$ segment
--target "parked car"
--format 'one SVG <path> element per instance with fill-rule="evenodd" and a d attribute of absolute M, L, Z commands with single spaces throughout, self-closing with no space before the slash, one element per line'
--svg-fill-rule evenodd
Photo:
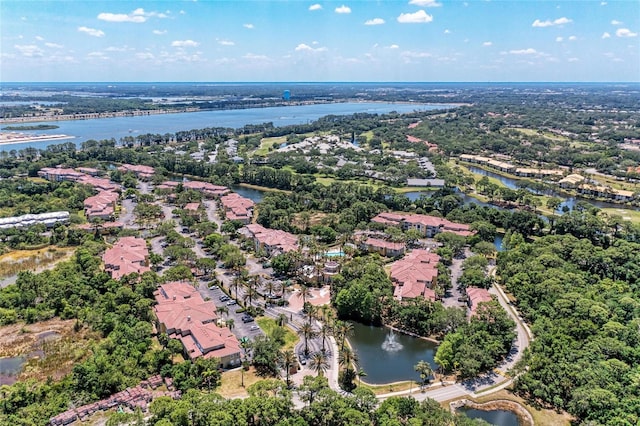
<path fill-rule="evenodd" d="M 242 317 L 242 321 L 245 323 L 252 322 L 254 321 L 254 318 L 250 316 L 247 315 Z"/>
<path fill-rule="evenodd" d="M 251 331 L 259 330 L 260 329 L 258 325 L 252 325 L 250 328 Z"/>
<path fill-rule="evenodd" d="M 219 286 L 217 285 L 212 285 L 208 288 L 211 290 L 214 290 L 219 289 Z"/>
<path fill-rule="evenodd" d="M 223 302 L 225 302 L 231 299 L 228 296 L 224 295 L 223 295 L 219 297 L 219 300 Z"/>
<path fill-rule="evenodd" d="M 234 300 L 231 300 L 227 301 L 226 305 L 229 306 L 231 306 L 236 304 L 238 303 Z"/>

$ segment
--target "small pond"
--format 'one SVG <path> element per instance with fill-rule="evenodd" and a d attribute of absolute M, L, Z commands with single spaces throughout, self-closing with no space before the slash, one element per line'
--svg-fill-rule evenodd
<path fill-rule="evenodd" d="M 493 425 L 500 426 L 522 426 L 517 416 L 514 412 L 506 410 L 492 410 L 486 411 L 472 408 L 462 407 L 457 412 L 463 413 L 468 417 L 474 419 L 481 419 Z"/>
<path fill-rule="evenodd" d="M 0 385 L 7 385 L 12 384 L 16 381 L 15 376 L 19 374 L 26 360 L 26 357 L 12 357 L 8 358 L 0 358 Z"/>
<path fill-rule="evenodd" d="M 367 375 L 362 379 L 368 383 L 377 384 L 390 383 L 407 380 L 419 381 L 419 376 L 413 368 L 421 360 L 428 361 L 434 369 L 436 367 L 434 357 L 437 345 L 433 342 L 399 333 L 392 332 L 389 328 L 377 327 L 354 323 L 354 332 L 349 341 L 359 358 L 359 365 Z"/>

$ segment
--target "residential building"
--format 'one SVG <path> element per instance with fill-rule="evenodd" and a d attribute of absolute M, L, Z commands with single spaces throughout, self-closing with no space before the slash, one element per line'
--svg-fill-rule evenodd
<path fill-rule="evenodd" d="M 149 166 L 141 165 L 122 164 L 118 169 L 123 172 L 131 172 L 135 174 L 139 178 L 144 180 L 148 180 L 152 178 L 155 173 L 154 168 Z"/>
<path fill-rule="evenodd" d="M 493 299 L 490 293 L 486 289 L 474 287 L 469 287 L 466 289 L 467 297 L 467 302 L 470 312 L 469 316 L 473 316 L 477 314 L 477 310 L 480 303 L 492 301 Z"/>
<path fill-rule="evenodd" d="M 268 257 L 283 253 L 294 251 L 298 249 L 298 236 L 285 231 L 266 228 L 258 224 L 249 224 L 238 231 L 247 238 L 254 241 L 256 251 L 264 250 Z"/>
<path fill-rule="evenodd" d="M 427 250 L 416 249 L 407 254 L 401 259 L 395 262 L 391 266 L 390 275 L 394 288 L 394 297 L 399 300 L 408 299 L 422 298 L 433 301 L 437 300 L 434 288 L 437 282 L 438 271 L 437 266 L 440 259 L 438 255 Z"/>
<path fill-rule="evenodd" d="M 106 271 L 111 274 L 113 279 L 119 279 L 124 276 L 133 273 L 141 274 L 150 270 L 148 258 L 149 255 L 145 239 L 134 237 L 122 237 L 113 246 L 105 251 L 103 258 Z"/>
<path fill-rule="evenodd" d="M 545 178 L 552 177 L 561 178 L 564 174 L 564 170 L 558 169 L 548 169 L 526 168 L 516 168 L 514 172 L 515 176 L 524 177 Z"/>
<path fill-rule="evenodd" d="M 405 244 L 400 242 L 393 242 L 381 239 L 369 237 L 363 242 L 362 247 L 365 250 L 371 253 L 377 253 L 383 256 L 388 257 L 396 257 L 404 254 L 405 250 Z"/>
<path fill-rule="evenodd" d="M 85 216 L 87 220 L 100 219 L 107 221 L 112 220 L 115 213 L 116 204 L 119 197 L 117 193 L 109 191 L 101 191 L 96 195 L 85 199 L 84 206 Z"/>
<path fill-rule="evenodd" d="M 31 226 L 37 224 L 44 224 L 47 228 L 51 228 L 58 223 L 61 223 L 65 224 L 69 222 L 70 214 L 66 211 L 59 211 L 57 212 L 51 212 L 39 214 L 28 214 L 14 217 L 0 218 L 0 229 L 21 228 Z"/>
<path fill-rule="evenodd" d="M 635 194 L 633 191 L 621 190 L 615 189 L 610 187 L 604 186 L 586 184 L 582 184 L 576 187 L 576 191 L 581 194 L 604 198 L 616 201 L 625 202 L 631 201 L 635 198 Z"/>
<path fill-rule="evenodd" d="M 400 227 L 404 230 L 413 229 L 417 230 L 423 235 L 428 238 L 432 238 L 437 234 L 441 232 L 451 232 L 463 236 L 472 236 L 474 232 L 470 230 L 469 225 L 452 222 L 446 219 L 433 216 L 418 214 L 401 214 L 385 212 L 377 215 L 370 221 L 390 226 L 396 226 Z"/>
<path fill-rule="evenodd" d="M 435 187 L 440 188 L 444 187 L 445 183 L 444 179 L 429 179 L 407 178 L 407 186 L 412 187 Z"/>
<path fill-rule="evenodd" d="M 254 202 L 247 198 L 243 197 L 236 193 L 232 193 L 221 197 L 220 198 L 220 203 L 224 211 L 227 220 L 237 220 L 245 224 L 250 224 L 253 212 Z"/>
<path fill-rule="evenodd" d="M 563 188 L 568 189 L 576 187 L 579 184 L 585 181 L 584 177 L 578 174 L 570 174 L 562 179 L 558 182 L 560 187 Z"/>
<path fill-rule="evenodd" d="M 154 294 L 157 303 L 154 308 L 158 324 L 158 330 L 172 338 L 180 340 L 183 345 L 186 356 L 191 360 L 201 357 L 218 359 L 220 368 L 237 367 L 241 362 L 241 349 L 237 338 L 225 327 L 221 327 L 216 324 L 217 317 L 215 304 L 211 301 L 204 301 L 195 288 L 189 284 L 180 282 L 173 282 L 162 284 Z"/>

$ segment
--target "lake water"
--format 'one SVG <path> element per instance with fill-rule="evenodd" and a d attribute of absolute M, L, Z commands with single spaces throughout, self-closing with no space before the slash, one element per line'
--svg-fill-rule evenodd
<path fill-rule="evenodd" d="M 402 349 L 395 351 L 383 349 L 383 345 L 390 339 L 391 330 L 387 328 L 369 326 L 354 322 L 354 332 L 349 341 L 359 358 L 359 365 L 368 375 L 362 379 L 368 383 L 381 384 L 407 380 L 419 381 L 419 376 L 413 367 L 421 360 L 428 361 L 434 370 L 436 366 L 433 358 L 437 347 L 436 343 L 399 333 L 393 333 L 395 343 L 401 345 Z"/>
<path fill-rule="evenodd" d="M 135 136 L 148 133 L 161 134 L 212 127 L 240 128 L 247 124 L 260 124 L 271 121 L 276 127 L 297 124 L 309 123 L 327 115 L 346 115 L 356 113 L 382 114 L 392 112 L 406 113 L 418 110 L 450 109 L 452 105 L 361 102 L 350 102 L 348 103 L 338 103 L 277 107 L 206 111 L 190 113 L 163 114 L 143 116 L 49 122 L 24 123 L 29 125 L 48 124 L 59 125 L 58 129 L 34 131 L 24 131 L 24 133 L 53 135 L 60 134 L 72 136 L 72 139 L 23 143 L 0 146 L 3 151 L 18 150 L 28 147 L 43 149 L 47 146 L 70 141 L 79 144 L 90 139 L 99 140 L 115 138 L 117 142 L 124 136 Z"/>
<path fill-rule="evenodd" d="M 255 203 L 261 202 L 265 195 L 266 191 L 235 185 L 231 185 L 230 189 L 235 192 L 242 196 L 251 200 Z"/>
<path fill-rule="evenodd" d="M 481 419 L 493 425 L 500 426 L 522 426 L 518 418 L 514 412 L 503 410 L 494 410 L 486 411 L 470 408 L 462 407 L 456 411 L 458 411 L 473 419 Z"/>

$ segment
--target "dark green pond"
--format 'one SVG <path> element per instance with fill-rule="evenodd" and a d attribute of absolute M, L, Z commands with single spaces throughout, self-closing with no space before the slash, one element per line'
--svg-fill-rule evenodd
<path fill-rule="evenodd" d="M 419 376 L 413 368 L 421 360 L 429 362 L 433 368 L 437 368 L 433 359 L 437 347 L 435 343 L 425 340 L 398 333 L 393 333 L 389 328 L 375 327 L 354 323 L 354 334 L 349 339 L 350 344 L 355 350 L 359 358 L 359 365 L 367 375 L 363 380 L 373 384 L 381 384 L 407 380 L 419 380 Z"/>
<path fill-rule="evenodd" d="M 486 411 L 470 408 L 463 407 L 457 410 L 469 417 L 475 419 L 481 419 L 492 425 L 501 426 L 522 426 L 514 412 L 506 410 L 492 410 Z"/>

